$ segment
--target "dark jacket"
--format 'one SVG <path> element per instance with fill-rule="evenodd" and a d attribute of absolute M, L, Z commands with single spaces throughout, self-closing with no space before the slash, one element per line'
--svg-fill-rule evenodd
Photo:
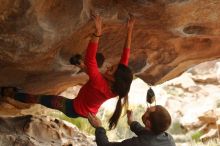
<path fill-rule="evenodd" d="M 171 135 L 165 132 L 162 133 L 158 135 L 156 135 L 153 133 L 149 131 L 148 131 L 137 122 L 135 121 L 131 123 L 130 128 L 137 136 L 138 137 L 133 137 L 125 140 L 121 142 L 109 142 L 107 137 L 105 129 L 101 127 L 97 128 L 96 129 L 95 136 L 96 134 L 96 142 L 98 146 L 175 146 L 175 143 Z"/>

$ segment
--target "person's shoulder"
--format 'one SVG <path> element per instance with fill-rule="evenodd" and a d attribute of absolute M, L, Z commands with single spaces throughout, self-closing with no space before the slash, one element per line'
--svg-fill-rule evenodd
<path fill-rule="evenodd" d="M 164 134 L 172 139 L 173 139 L 173 137 L 170 133 L 166 132 L 164 132 Z"/>
<path fill-rule="evenodd" d="M 165 136 L 166 134 L 167 139 L 170 143 L 170 145 L 168 146 L 176 146 L 173 136 L 167 132 L 164 132 Z"/>

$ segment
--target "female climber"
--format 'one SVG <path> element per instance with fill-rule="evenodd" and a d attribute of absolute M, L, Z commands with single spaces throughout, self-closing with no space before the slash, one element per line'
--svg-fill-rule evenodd
<path fill-rule="evenodd" d="M 12 95 L 10 92 L 11 89 L 6 87 L 1 89 L 2 91 L 2 96 L 13 96 L 13 98 L 19 101 L 26 103 L 38 103 L 43 105 L 49 108 L 56 109 L 62 112 L 69 117 L 75 118 L 78 117 L 85 117 L 86 119 L 90 112 L 90 114 L 96 115 L 100 106 L 107 100 L 111 98 L 119 96 L 114 113 L 109 120 L 109 129 L 113 129 L 117 124 L 121 114 L 123 108 L 128 102 L 128 94 L 133 77 L 132 72 L 128 66 L 128 62 L 130 51 L 131 43 L 131 39 L 133 27 L 135 20 L 131 16 L 127 23 L 127 33 L 122 55 L 119 63 L 107 68 L 106 72 L 102 74 L 99 72 L 98 67 L 96 60 L 96 54 L 100 37 L 102 36 L 102 22 L 101 17 L 97 15 L 93 15 L 92 17 L 95 23 L 96 29 L 95 33 L 93 33 L 92 37 L 88 45 L 86 52 L 84 63 L 86 66 L 86 72 L 90 78 L 85 85 L 83 85 L 75 99 L 68 99 L 64 97 L 60 96 L 52 95 L 33 95 L 25 93 L 16 92 Z"/>

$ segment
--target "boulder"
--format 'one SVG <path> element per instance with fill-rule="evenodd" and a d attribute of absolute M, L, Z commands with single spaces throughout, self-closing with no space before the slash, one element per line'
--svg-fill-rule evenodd
<path fill-rule="evenodd" d="M 106 57 L 106 63 L 113 64 L 119 61 L 125 39 L 126 27 L 125 28 L 126 21 L 130 12 L 137 18 L 133 33 L 130 62 L 129 65 L 133 69 L 135 74 L 146 82 L 153 85 L 162 83 L 178 76 L 191 67 L 202 62 L 219 58 L 220 57 L 219 44 L 220 39 L 219 18 L 220 1 L 206 0 L 207 1 L 195 0 L 126 0 L 122 1 L 118 0 L 98 0 L 94 1 L 90 0 L 73 1 L 53 0 L 43 0 L 39 1 L 23 0 L 0 0 L 0 68 L 0 86 L 7 85 L 18 86 L 29 92 L 36 93 L 50 93 L 57 94 L 69 87 L 86 81 L 85 76 L 77 74 L 78 70 L 76 67 L 69 64 L 69 59 L 72 54 L 79 53 L 84 54 L 91 35 L 94 31 L 94 26 L 92 21 L 90 21 L 90 12 L 99 13 L 103 19 L 103 34 L 100 41 L 99 49 Z"/>

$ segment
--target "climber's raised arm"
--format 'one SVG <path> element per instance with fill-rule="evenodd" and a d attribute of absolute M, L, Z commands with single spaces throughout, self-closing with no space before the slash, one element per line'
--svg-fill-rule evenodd
<path fill-rule="evenodd" d="M 92 19 L 94 20 L 95 24 L 95 26 L 96 28 L 94 33 L 92 33 L 92 37 L 89 43 L 86 51 L 85 60 L 84 60 L 87 70 L 87 74 L 89 75 L 90 79 L 94 78 L 98 74 L 99 74 L 98 66 L 96 60 L 96 54 L 98 46 L 99 40 L 100 36 L 101 38 L 102 30 L 102 21 L 100 16 L 98 15 L 92 15 Z"/>
<path fill-rule="evenodd" d="M 92 35 L 92 38 L 90 42 L 98 43 L 99 41 L 100 36 L 101 38 L 102 32 L 102 20 L 100 16 L 98 15 L 93 15 L 91 16 L 95 23 L 96 30 L 95 31 Z"/>
<path fill-rule="evenodd" d="M 124 45 L 123 54 L 122 52 L 120 63 L 126 65 L 127 67 L 128 63 L 130 54 L 131 43 L 132 35 L 133 28 L 135 21 L 134 17 L 131 15 L 130 18 L 127 23 L 127 33 L 126 40 Z"/>

